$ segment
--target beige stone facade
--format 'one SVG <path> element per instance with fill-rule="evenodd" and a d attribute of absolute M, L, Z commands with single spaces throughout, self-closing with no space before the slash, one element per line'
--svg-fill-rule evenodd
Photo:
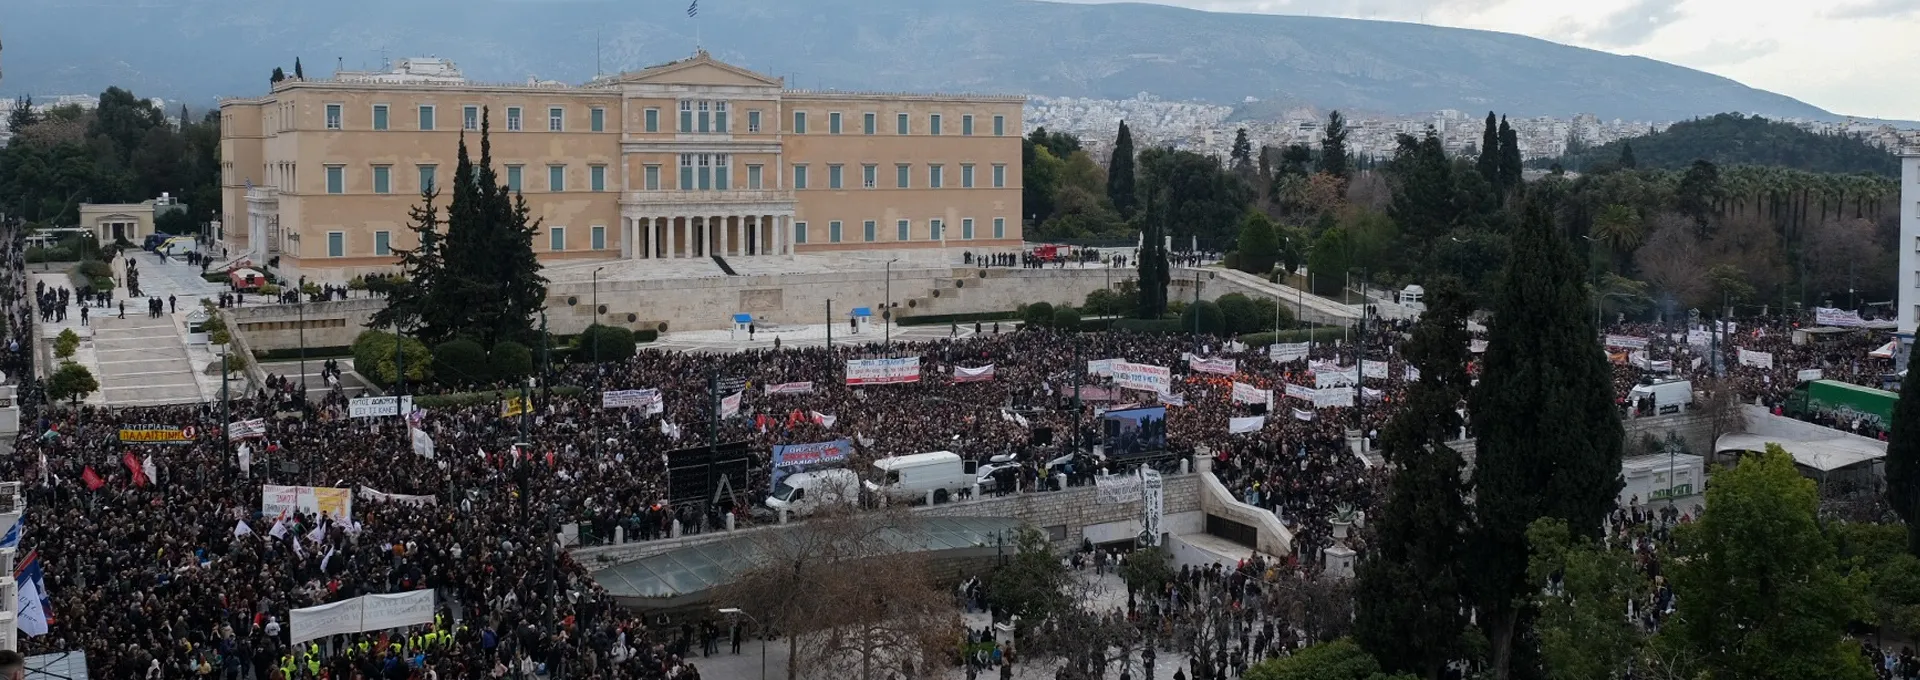
<path fill-rule="evenodd" d="M 80 219 L 79 226 L 91 230 L 100 244 L 107 245 L 122 240 L 138 245 L 143 243 L 146 236 L 155 232 L 156 201 L 150 200 L 141 203 L 129 204 L 83 204 L 79 207 Z"/>
<path fill-rule="evenodd" d="M 490 117 L 493 160 L 502 180 L 521 191 L 541 225 L 534 248 L 546 263 L 593 260 L 780 255 L 821 251 L 950 247 L 975 251 L 1016 247 L 1020 242 L 1022 97 L 807 92 L 785 89 L 783 81 L 713 60 L 703 52 L 686 60 L 573 86 L 548 84 L 388 83 L 357 80 L 286 80 L 264 98 L 227 100 L 222 104 L 223 218 L 228 249 L 262 264 L 277 257 L 279 274 L 328 281 L 394 268 L 393 250 L 415 246 L 406 228 L 408 208 L 418 203 L 423 185 L 448 180 L 454 172 L 458 135 L 475 137 L 482 113 Z"/>

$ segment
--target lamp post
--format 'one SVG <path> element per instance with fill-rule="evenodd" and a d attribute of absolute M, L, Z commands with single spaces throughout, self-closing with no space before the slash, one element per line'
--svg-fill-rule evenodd
<path fill-rule="evenodd" d="M 900 258 L 892 258 L 886 264 L 886 285 L 885 289 L 886 307 L 883 311 L 883 320 L 885 324 L 884 344 L 890 352 L 890 336 L 892 321 L 891 278 L 891 266 Z"/>
<path fill-rule="evenodd" d="M 717 609 L 719 613 L 729 616 L 744 616 L 758 628 L 762 628 L 760 622 L 742 609 L 731 607 Z M 761 630 L 761 646 L 762 650 L 761 657 L 761 680 L 766 680 L 766 654 L 769 641 L 764 634 L 764 630 Z"/>
<path fill-rule="evenodd" d="M 596 373 L 595 390 L 604 393 L 604 380 L 605 368 L 600 363 L 600 355 L 598 349 L 601 332 L 594 332 L 592 340 L 592 357 Z M 592 271 L 592 299 L 595 321 L 588 328 L 597 325 L 601 314 L 600 307 L 597 302 L 597 278 L 599 274 L 606 266 L 601 266 Z M 596 410 L 593 420 L 594 458 L 600 460 L 601 450 L 601 439 L 599 435 L 600 412 Z"/>

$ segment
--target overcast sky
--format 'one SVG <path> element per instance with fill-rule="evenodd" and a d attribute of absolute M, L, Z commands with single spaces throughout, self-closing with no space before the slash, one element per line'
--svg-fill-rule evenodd
<path fill-rule="evenodd" d="M 1149 2 L 1208 10 L 1379 19 L 1511 32 L 1579 46 L 1658 59 L 1728 77 L 1754 87 L 1788 95 L 1841 114 L 1920 121 L 1920 0 L 1824 0 L 1816 3 L 1787 0 L 1311 0 L 1143 0 Z M 1064 0 L 1071 2 L 1099 2 L 1105 0 Z"/>

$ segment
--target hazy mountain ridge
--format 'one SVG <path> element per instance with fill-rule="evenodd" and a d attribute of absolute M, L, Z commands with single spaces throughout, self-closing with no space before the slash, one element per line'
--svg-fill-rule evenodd
<path fill-rule="evenodd" d="M 1232 104 L 1250 96 L 1382 112 L 1495 109 L 1514 115 L 1564 115 L 1588 111 L 1607 118 L 1676 119 L 1735 110 L 1787 117 L 1836 118 L 1818 107 L 1691 69 L 1503 33 L 1365 20 L 1205 13 L 1153 4 L 1084 5 L 1012 0 L 708 0 L 697 22 L 703 45 L 715 55 L 809 88 L 987 92 L 1123 98 L 1145 91 L 1170 99 L 1197 99 Z M 579 83 L 594 75 L 596 32 L 601 66 L 607 73 L 663 62 L 692 53 L 696 24 L 677 0 L 632 5 L 606 1 L 407 0 L 403 2 L 265 3 L 14 0 L 2 26 L 6 75 L 0 93 L 94 93 L 116 83 L 142 94 L 211 105 L 213 96 L 263 94 L 270 70 L 301 58 L 310 77 L 331 74 L 340 56 L 348 69 L 379 66 L 382 48 L 391 59 L 430 54 L 454 59 L 474 81 L 516 82 L 531 76 Z"/>

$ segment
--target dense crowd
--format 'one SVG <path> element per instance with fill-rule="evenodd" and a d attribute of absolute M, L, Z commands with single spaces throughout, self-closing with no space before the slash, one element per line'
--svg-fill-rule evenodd
<path fill-rule="evenodd" d="M 1346 433 L 1372 441 L 1401 397 L 1408 371 L 1393 347 L 1406 327 L 1382 322 L 1360 347 L 1350 342 L 1317 344 L 1306 358 L 1275 363 L 1263 348 L 1176 336 L 1024 330 L 893 346 L 764 349 L 717 355 L 647 351 L 613 364 L 567 363 L 554 367 L 525 417 L 503 417 L 497 402 L 376 418 L 353 418 L 336 380 L 312 399 L 279 377 L 228 404 L 112 409 L 40 407 L 37 383 L 22 379 L 22 432 L 10 459 L 15 479 L 26 480 L 30 517 L 24 547 L 40 553 L 52 598 L 51 631 L 23 643 L 32 652 L 81 649 L 100 678 L 498 677 L 540 668 L 596 678 L 697 677 L 689 628 L 655 630 L 621 608 L 550 537 L 571 524 L 584 544 L 662 537 L 751 520 L 752 500 L 764 496 L 770 447 L 845 438 L 857 443 L 855 465 L 886 456 L 947 449 L 975 462 L 1006 455 L 1021 462 L 1016 487 L 1029 491 L 1054 474 L 1079 478 L 1123 463 L 1085 455 L 1050 465 L 1076 442 L 1097 442 L 1101 410 L 1168 401 L 1167 454 L 1159 464 L 1210 455 L 1215 473 L 1239 499 L 1274 512 L 1296 531 L 1294 555 L 1186 582 L 1204 598 L 1241 598 L 1271 570 L 1317 571 L 1333 514 L 1371 508 L 1383 477 Z M 745 443 L 757 473 L 735 497 L 713 506 L 672 502 L 665 452 L 706 444 L 713 400 L 705 376 L 745 380 L 740 415 L 718 424 L 714 439 Z M 1801 368 L 1822 367 L 1830 378 L 1862 380 L 1885 368 L 1865 361 L 1865 334 L 1794 346 L 1790 328 L 1743 328 L 1731 345 L 1776 353 L 1773 369 L 1732 368 L 1743 397 L 1777 403 Z M 440 605 L 433 624 L 289 645 L 287 611 L 367 594 L 434 589 Z M 0 364 L 9 375 L 30 376 L 33 308 L 54 319 L 75 301 L 27 288 L 17 236 L 0 253 L 10 342 Z M 262 513 L 262 483 L 335 487 L 430 499 L 423 502 L 356 498 L 352 518 Z M 1314 386 L 1320 370 L 1351 370 L 1363 353 L 1386 377 L 1360 377 L 1353 405 L 1320 408 L 1285 395 L 1286 385 Z M 887 354 L 919 356 L 923 378 L 917 383 L 852 388 L 842 383 L 846 360 Z M 1087 362 L 1106 358 L 1172 368 L 1170 395 L 1115 388 L 1110 377 L 1088 374 Z M 195 428 L 196 438 L 175 446 L 123 446 L 120 428 L 140 424 Z M 602 391 L 659 388 L 664 411 L 599 408 Z M 1656 339 L 1650 354 L 1696 374 L 1683 340 Z M 224 440 L 225 424 L 255 418 L 265 421 L 264 436 L 235 444 Z M 1232 400 L 1235 382 L 1274 393 L 1270 405 Z M 1188 355 L 1234 361 L 1224 373 L 1189 370 Z M 955 382 L 954 368 L 996 367 L 991 381 Z M 414 426 L 434 440 L 433 456 L 414 453 Z M 1276 642 L 1239 646 L 1253 659 L 1285 645 L 1266 632 Z M 1246 432 L 1229 432 L 1232 418 L 1266 416 Z M 771 395 L 766 386 L 811 383 L 811 389 Z"/>

